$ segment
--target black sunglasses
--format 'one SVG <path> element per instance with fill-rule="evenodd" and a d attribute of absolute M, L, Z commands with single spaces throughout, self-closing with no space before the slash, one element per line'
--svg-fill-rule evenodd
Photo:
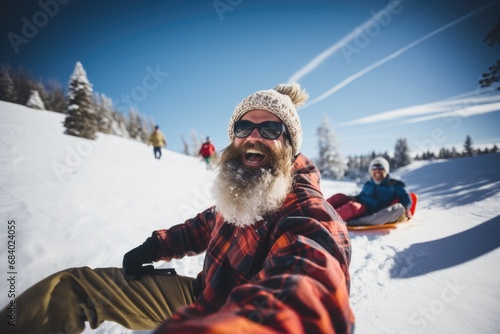
<path fill-rule="evenodd" d="M 241 138 L 245 138 L 251 135 L 255 128 L 257 128 L 260 136 L 266 139 L 273 140 L 279 138 L 281 134 L 285 132 L 285 128 L 284 124 L 279 122 L 273 121 L 268 121 L 257 124 L 255 124 L 247 120 L 239 120 L 234 123 L 234 133 L 236 137 Z"/>
<path fill-rule="evenodd" d="M 380 170 L 384 170 L 385 169 L 384 166 L 383 166 L 380 164 L 375 164 L 370 168 L 373 170 L 378 170 L 376 169 Z"/>

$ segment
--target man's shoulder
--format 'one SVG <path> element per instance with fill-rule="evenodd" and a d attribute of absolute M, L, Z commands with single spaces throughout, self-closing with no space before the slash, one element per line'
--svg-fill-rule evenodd
<path fill-rule="evenodd" d="M 400 180 L 392 178 L 388 178 L 387 181 L 387 182 L 389 185 L 390 186 L 400 186 L 404 187 L 406 186 L 404 182 Z"/>
<path fill-rule="evenodd" d="M 319 188 L 320 178 L 320 173 L 318 169 L 312 161 L 302 154 L 299 154 L 293 163 L 294 177 L 294 189 L 305 187 L 311 189 L 309 188 L 313 188 L 319 191 L 320 187 Z"/>
<path fill-rule="evenodd" d="M 294 171 L 295 169 L 296 173 L 300 173 L 307 174 L 311 173 L 315 174 L 320 172 L 319 171 L 313 161 L 308 158 L 304 154 L 300 153 L 295 159 L 293 163 Z"/>

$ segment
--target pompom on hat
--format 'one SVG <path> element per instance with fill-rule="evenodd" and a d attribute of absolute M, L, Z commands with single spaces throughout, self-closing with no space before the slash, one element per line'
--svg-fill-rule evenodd
<path fill-rule="evenodd" d="M 273 89 L 258 91 L 248 96 L 239 103 L 234 110 L 228 125 L 228 132 L 231 143 L 235 140 L 234 127 L 234 123 L 242 118 L 244 114 L 252 110 L 260 109 L 268 111 L 280 118 L 285 125 L 291 141 L 293 156 L 297 156 L 299 154 L 303 136 L 300 120 L 297 112 L 297 108 L 306 102 L 309 96 L 305 91 L 301 89 L 299 84 L 295 83 L 287 85 L 283 84 L 277 86 Z"/>
<path fill-rule="evenodd" d="M 379 156 L 370 161 L 369 168 L 369 172 L 370 172 L 373 165 L 375 165 L 379 164 L 383 166 L 385 171 L 388 173 L 390 172 L 390 167 L 388 161 L 384 158 Z"/>

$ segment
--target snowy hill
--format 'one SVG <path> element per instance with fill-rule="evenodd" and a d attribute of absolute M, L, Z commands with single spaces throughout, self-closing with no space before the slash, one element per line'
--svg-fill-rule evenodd
<path fill-rule="evenodd" d="M 16 220 L 16 247 L 17 293 L 21 292 L 40 279 L 60 269 L 86 265 L 91 267 L 120 266 L 123 254 L 144 241 L 154 229 L 165 228 L 180 222 L 212 204 L 210 188 L 214 176 L 199 160 L 166 150 L 160 161 L 155 160 L 151 149 L 140 143 L 103 134 L 94 142 L 63 135 L 62 123 L 64 116 L 56 113 L 36 110 L 0 101 L 0 214 L 4 222 L 1 243 L 7 245 L 7 221 Z M 500 153 L 471 158 L 411 164 L 396 174 L 421 196 L 414 221 L 390 232 L 351 233 L 353 247 L 351 300 L 357 319 L 355 333 L 497 333 L 500 328 L 500 171 Z M 201 269 L 203 257 L 198 256 L 158 265 L 175 267 L 180 274 L 194 276 Z M 325 197 L 337 192 L 354 193 L 359 189 L 354 183 L 321 181 Z M 130 333 L 118 325 L 106 323 L 94 333 Z M 7 304 L 7 282 L 0 280 L 1 304 Z M 0 258 L 7 259 L 7 247 L 1 247 Z"/>
<path fill-rule="evenodd" d="M 500 171 L 497 167 L 500 162 L 500 153 L 478 157 L 418 164 L 403 169 L 396 175 L 406 182 L 410 190 L 420 195 L 417 213 L 412 221 L 389 234 L 379 233 L 352 233 L 353 257 L 351 272 L 353 279 L 351 298 L 357 317 L 357 333 L 498 333 L 500 326 L 500 248 Z"/>

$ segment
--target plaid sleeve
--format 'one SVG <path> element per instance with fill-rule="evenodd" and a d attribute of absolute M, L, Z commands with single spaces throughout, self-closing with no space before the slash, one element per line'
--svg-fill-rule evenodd
<path fill-rule="evenodd" d="M 155 333 L 254 333 L 351 333 L 354 328 L 354 316 L 349 303 L 348 280 L 345 273 L 348 259 L 341 256 L 332 255 L 343 247 L 338 242 L 337 236 L 323 224 L 312 218 L 295 216 L 282 219 L 277 226 L 277 232 L 280 236 L 276 238 L 263 264 L 262 270 L 249 282 L 233 289 L 226 302 L 219 311 L 207 315 L 196 305 L 183 309 L 162 325 Z"/>
<path fill-rule="evenodd" d="M 182 224 L 175 225 L 169 229 L 159 230 L 155 231 L 160 242 L 160 248 L 159 257 L 154 261 L 162 260 L 169 261 L 173 258 L 179 259 L 185 256 L 200 254 L 206 250 L 215 221 L 215 208 L 211 207 L 193 218 L 187 220 Z"/>

